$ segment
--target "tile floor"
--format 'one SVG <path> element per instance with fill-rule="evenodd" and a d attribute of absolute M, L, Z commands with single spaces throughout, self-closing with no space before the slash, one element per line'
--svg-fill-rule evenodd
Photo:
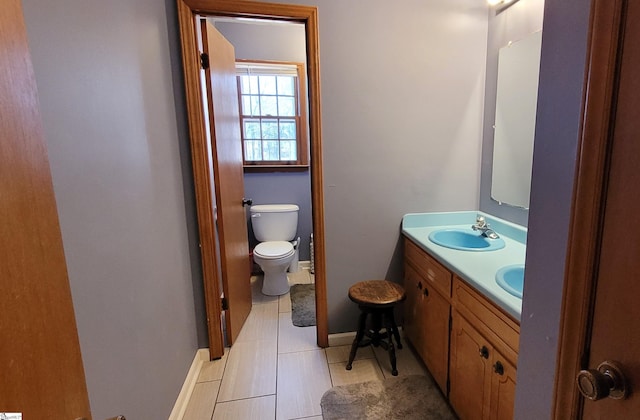
<path fill-rule="evenodd" d="M 252 277 L 253 308 L 236 342 L 221 359 L 205 363 L 185 413 L 184 420 L 227 419 L 239 420 L 304 419 L 322 419 L 320 401 L 323 394 L 333 386 L 383 379 L 391 376 L 388 355 L 383 349 L 368 347 L 359 349 L 351 371 L 344 369 L 350 351 L 350 345 L 322 349 L 316 346 L 316 327 L 295 327 L 291 321 L 291 302 L 288 294 L 278 297 L 268 297 L 260 293 L 262 277 Z M 407 345 L 396 351 L 399 375 L 425 373 L 425 368 Z M 288 274 L 290 284 L 314 282 L 307 269 Z"/>

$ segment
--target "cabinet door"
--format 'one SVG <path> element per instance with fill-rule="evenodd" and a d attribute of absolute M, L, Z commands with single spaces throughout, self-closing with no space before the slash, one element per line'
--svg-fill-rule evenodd
<path fill-rule="evenodd" d="M 491 375 L 491 389 L 490 420 L 512 420 L 514 411 L 516 380 L 516 368 L 511 363 L 507 362 L 503 356 L 495 350 L 494 352 L 493 363 Z"/>
<path fill-rule="evenodd" d="M 493 349 L 479 332 L 453 309 L 452 316 L 450 375 L 450 388 L 449 397 L 451 404 L 461 420 L 475 420 L 487 417 L 489 410 L 491 383 L 491 360 Z"/>
<path fill-rule="evenodd" d="M 450 305 L 448 301 L 443 297 L 429 284 L 425 282 L 422 292 L 422 299 L 421 303 L 422 309 L 422 341 L 421 354 L 426 365 L 435 380 L 445 395 L 447 392 L 446 388 L 448 369 L 449 329 Z"/>
<path fill-rule="evenodd" d="M 405 263 L 404 287 L 407 295 L 404 305 L 404 315 L 403 330 L 415 349 L 419 353 L 422 346 L 421 325 L 422 315 L 421 310 L 422 290 L 424 281 L 410 265 Z"/>

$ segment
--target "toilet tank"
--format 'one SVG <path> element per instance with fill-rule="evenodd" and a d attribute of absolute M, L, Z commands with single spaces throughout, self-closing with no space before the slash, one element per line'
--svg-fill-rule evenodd
<path fill-rule="evenodd" d="M 292 204 L 271 204 L 269 205 L 255 205 L 250 208 L 252 226 L 256 239 L 261 242 L 270 241 L 290 241 L 295 239 L 297 228 L 299 206 Z"/>

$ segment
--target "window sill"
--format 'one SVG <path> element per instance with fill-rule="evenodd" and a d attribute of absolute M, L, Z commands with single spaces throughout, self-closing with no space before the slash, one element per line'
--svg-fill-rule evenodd
<path fill-rule="evenodd" d="M 309 165 L 244 165 L 243 169 L 245 173 L 254 173 L 277 172 L 303 172 L 309 170 Z"/>

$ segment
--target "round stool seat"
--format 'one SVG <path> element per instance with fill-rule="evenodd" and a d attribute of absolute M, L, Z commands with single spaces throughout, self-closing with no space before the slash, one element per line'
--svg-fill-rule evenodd
<path fill-rule="evenodd" d="M 404 289 L 401 285 L 385 280 L 370 280 L 359 282 L 351 286 L 348 294 L 350 299 L 359 305 L 378 308 L 392 307 L 406 299 L 406 294 Z"/>
<path fill-rule="evenodd" d="M 358 348 L 370 345 L 379 346 L 388 351 L 392 370 L 392 375 L 397 376 L 395 349 L 393 342 L 395 337 L 398 349 L 402 349 L 399 332 L 394 319 L 394 309 L 396 305 L 406 299 L 405 289 L 400 285 L 386 280 L 370 280 L 359 282 L 350 287 L 348 295 L 350 299 L 359 306 L 361 313 L 359 319 L 357 333 L 352 345 L 346 369 L 351 370 Z M 367 328 L 367 318 L 371 314 L 371 328 Z M 383 327 L 385 331 L 381 332 Z"/>

